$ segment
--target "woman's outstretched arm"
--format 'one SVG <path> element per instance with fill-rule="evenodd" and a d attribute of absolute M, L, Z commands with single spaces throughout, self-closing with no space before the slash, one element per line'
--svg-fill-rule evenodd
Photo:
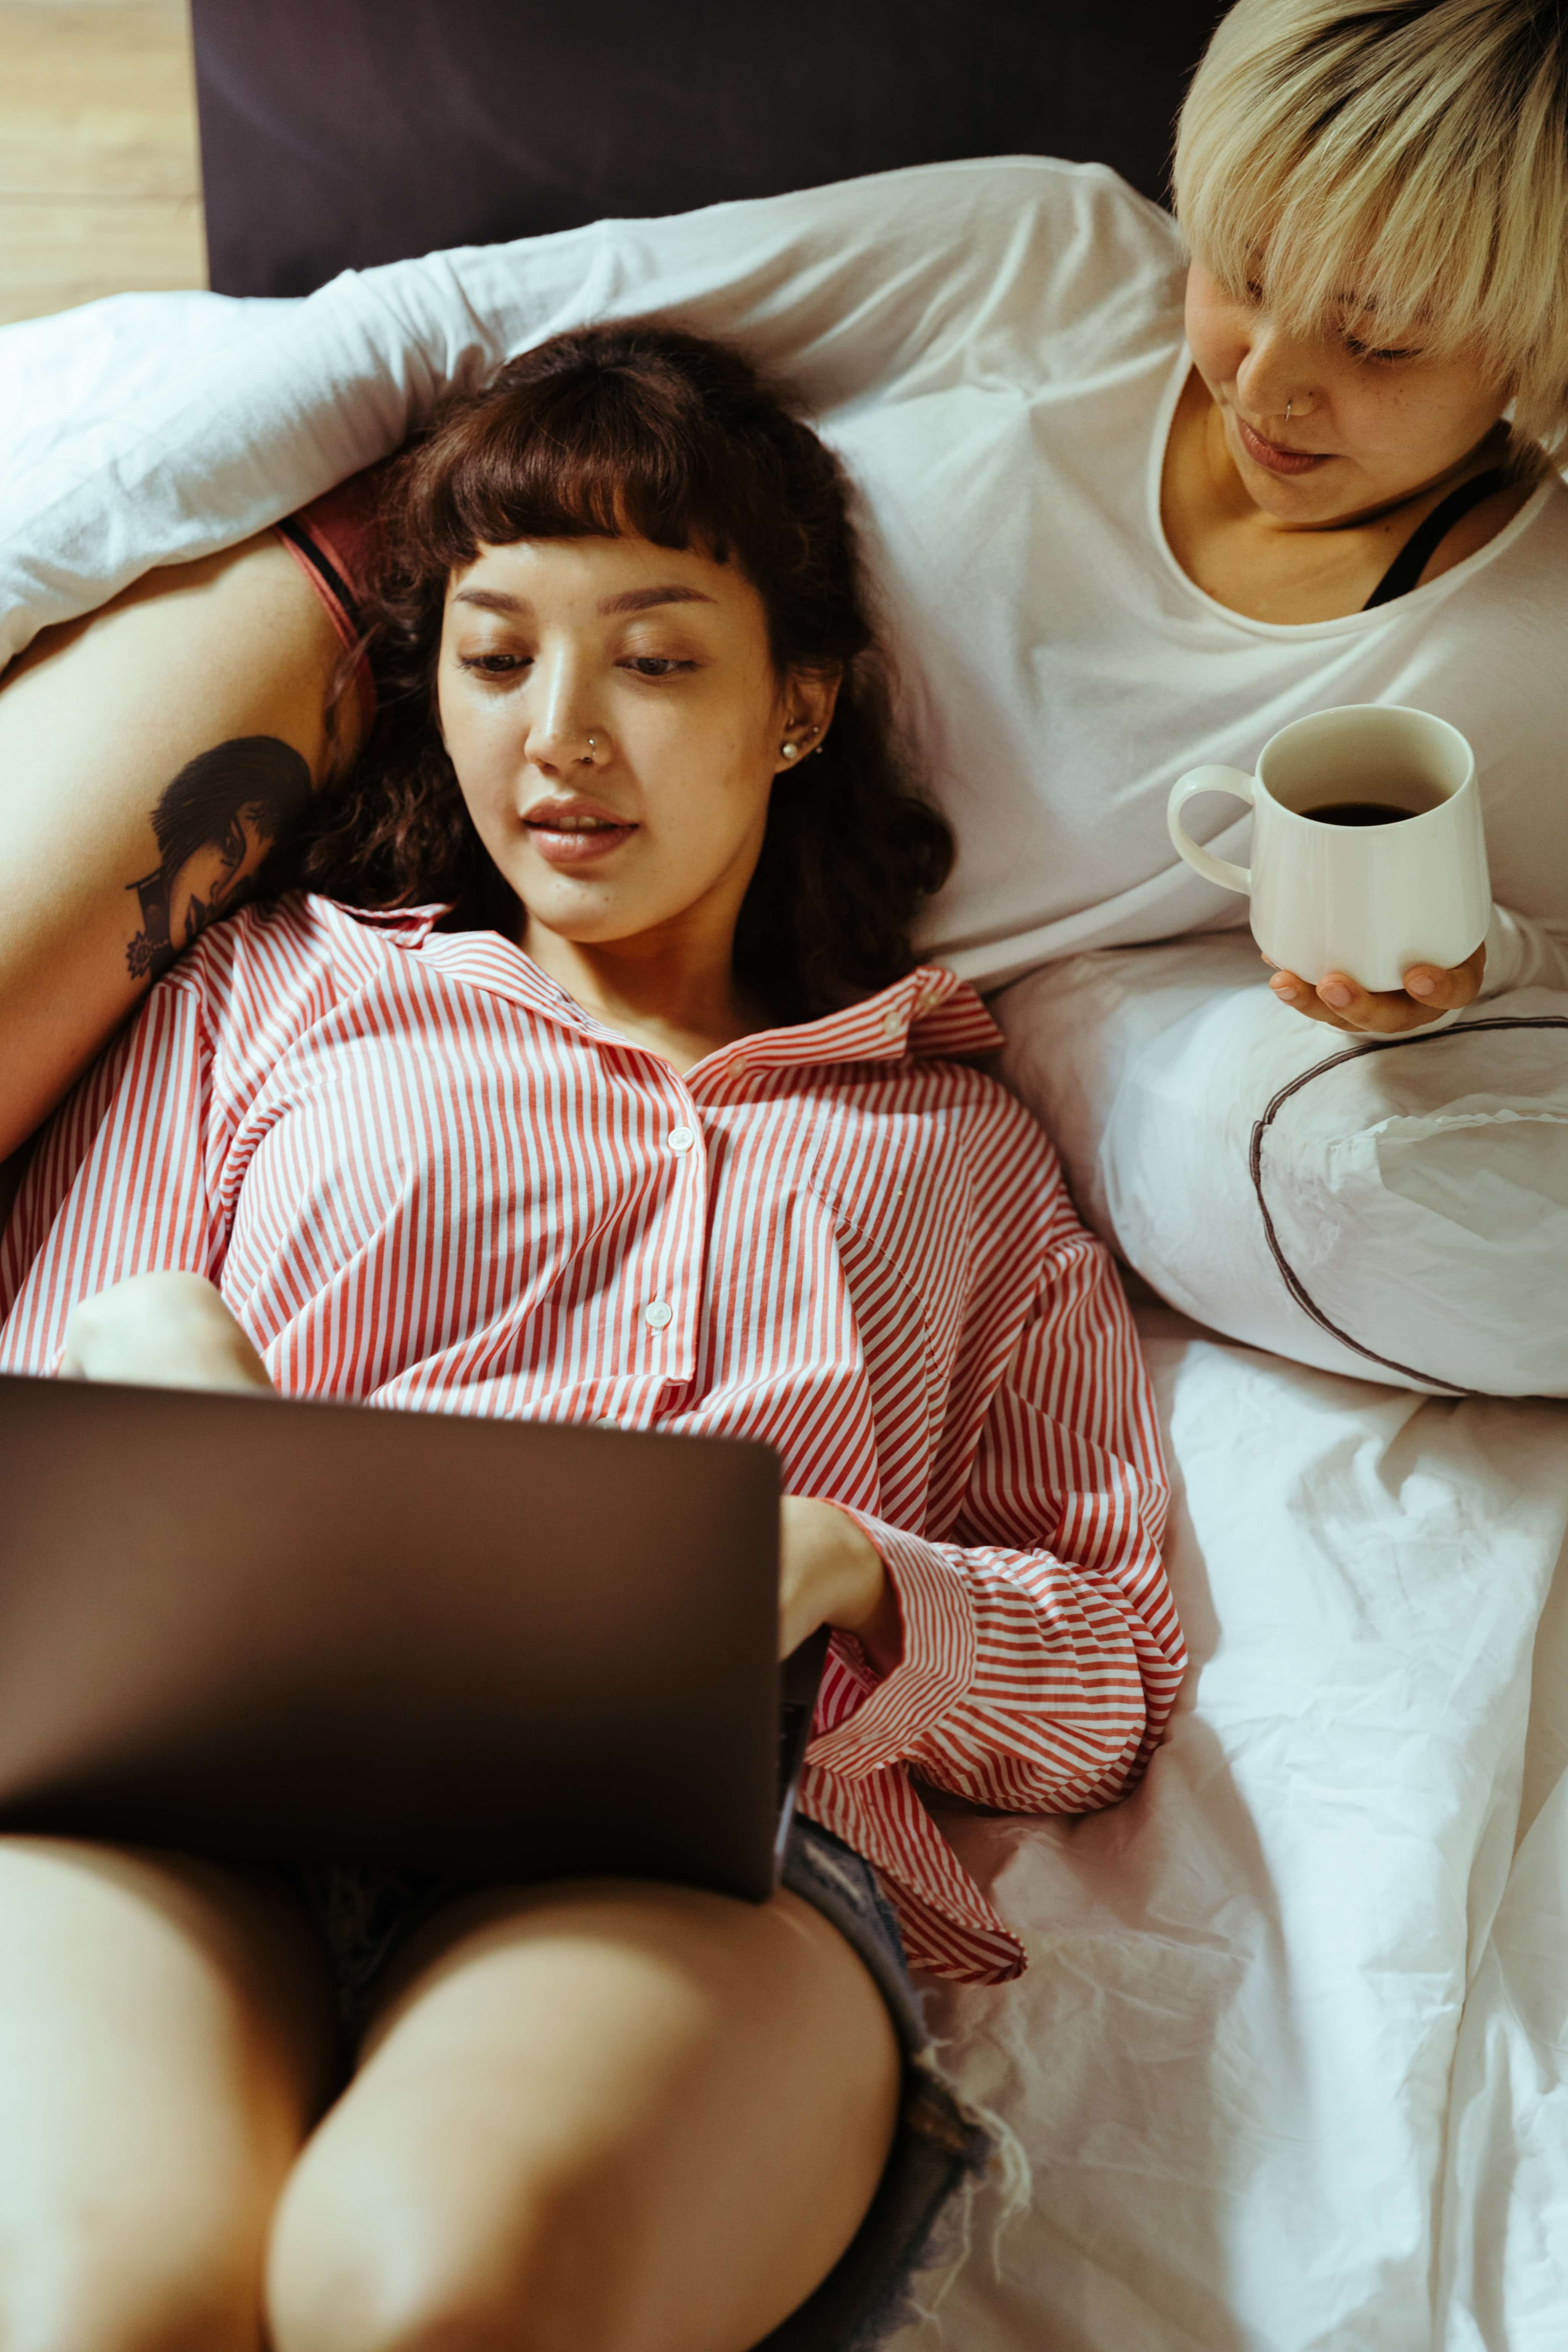
<path fill-rule="evenodd" d="M 223 555 L 152 573 L 92 617 L 46 631 L 0 680 L 0 1163 L 24 1142 L 179 951 L 238 900 L 270 844 L 295 820 L 335 754 L 351 755 L 361 722 L 354 696 L 342 697 L 330 730 L 326 709 L 342 653 L 324 609 L 286 549 L 270 531 Z"/>

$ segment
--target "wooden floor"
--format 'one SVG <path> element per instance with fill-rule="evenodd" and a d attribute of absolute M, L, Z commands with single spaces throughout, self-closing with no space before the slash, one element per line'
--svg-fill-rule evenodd
<path fill-rule="evenodd" d="M 0 323 L 46 314 L 113 292 L 204 287 L 206 269 L 187 0 L 0 0 Z"/>

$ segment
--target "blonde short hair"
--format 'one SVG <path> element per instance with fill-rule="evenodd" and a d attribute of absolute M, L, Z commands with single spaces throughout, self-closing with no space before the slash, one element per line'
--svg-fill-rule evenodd
<path fill-rule="evenodd" d="M 1449 352 L 1470 347 L 1512 397 L 1515 434 L 1552 449 L 1568 429 L 1568 16 L 1559 0 L 1239 0 L 1220 23 L 1193 81 L 1180 121 L 1173 173 L 1175 209 L 1194 253 L 1224 286 L 1258 286 L 1271 312 L 1309 331 L 1342 310 L 1346 293 L 1376 307 L 1380 342 L 1418 338 L 1423 348 Z"/>

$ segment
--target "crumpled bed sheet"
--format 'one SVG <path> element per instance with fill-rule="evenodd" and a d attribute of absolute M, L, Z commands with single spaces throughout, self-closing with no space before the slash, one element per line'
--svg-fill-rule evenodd
<path fill-rule="evenodd" d="M 971 2254 L 931 2318 L 897 2337 L 897 2352 L 1563 2352 L 1568 2324 L 1568 1573 L 1548 1601 L 1568 1525 L 1568 1409 L 1559 1403 L 1425 1398 L 1305 1369 L 1205 1334 L 1163 1307 L 1138 1310 L 1161 1401 L 1176 1489 L 1171 1567 L 1194 1662 L 1171 1737 L 1126 1804 L 1076 1822 L 984 1818 L 942 1804 L 943 1826 L 1029 1945 L 1029 1974 L 1005 1989 L 932 1990 L 928 2009 L 962 2087 L 1013 2125 L 1034 2166 L 1033 2201 L 990 2248 L 996 2197 L 976 2202 Z"/>

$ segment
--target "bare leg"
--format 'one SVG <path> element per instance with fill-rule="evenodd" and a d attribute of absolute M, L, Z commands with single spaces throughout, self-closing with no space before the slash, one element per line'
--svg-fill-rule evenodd
<path fill-rule="evenodd" d="M 276 2195 L 325 2092 L 331 2044 L 324 1974 L 303 1926 L 265 1895 L 204 1865 L 67 1842 L 0 1838 L 0 2342 L 7 2352 L 259 2352 L 263 2242 Z"/>
<path fill-rule="evenodd" d="M 483 1897 L 432 1922 L 370 2039 L 363 2070 L 310 2143 L 282 2198 L 270 2255 L 268 2299 L 276 2352 L 744 2352 L 806 2298 L 849 2242 L 870 2202 L 892 2137 L 901 2074 L 898 2043 L 881 1996 L 856 1953 L 822 1916 L 787 1892 L 759 1907 L 683 1890 L 617 1883 Z"/>
<path fill-rule="evenodd" d="M 147 922 L 138 884 L 157 876 L 163 852 L 153 819 L 172 782 L 192 761 L 244 739 L 270 739 L 273 775 L 238 830 L 220 822 L 171 884 L 175 949 L 233 898 L 265 846 L 266 803 L 322 781 L 332 754 L 325 712 L 341 651 L 322 606 L 274 533 L 268 533 L 220 557 L 153 572 L 93 616 L 44 632 L 0 680 L 0 1160 L 24 1140 L 141 997 L 158 959 L 134 947 Z M 336 706 L 341 752 L 353 752 L 361 721 L 352 693 Z"/>

